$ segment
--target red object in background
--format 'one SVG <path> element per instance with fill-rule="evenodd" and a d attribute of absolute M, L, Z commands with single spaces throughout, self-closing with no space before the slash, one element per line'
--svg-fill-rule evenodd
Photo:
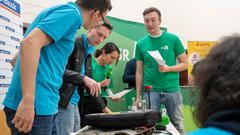
<path fill-rule="evenodd" d="M 187 86 L 188 84 L 188 69 L 184 71 L 182 71 L 178 74 L 180 74 L 179 80 L 180 82 L 180 86 Z M 188 52 L 186 49 L 186 53 L 188 56 Z"/>
<path fill-rule="evenodd" d="M 188 70 L 184 70 L 186 71 L 181 71 L 180 74 L 180 79 L 179 77 L 180 85 L 181 86 L 187 86 L 188 84 Z"/>
<path fill-rule="evenodd" d="M 152 86 L 150 85 L 148 86 L 144 86 L 144 89 L 147 90 L 151 90 L 152 88 Z"/>

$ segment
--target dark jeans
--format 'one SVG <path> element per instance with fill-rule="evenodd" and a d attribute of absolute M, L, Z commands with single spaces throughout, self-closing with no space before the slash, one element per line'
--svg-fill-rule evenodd
<path fill-rule="evenodd" d="M 19 132 L 14 126 L 11 122 L 15 115 L 16 111 L 5 107 L 4 110 L 6 116 L 6 120 L 9 127 L 12 135 L 59 135 L 58 130 L 57 119 L 57 115 L 46 115 L 48 116 L 42 115 L 38 115 L 34 117 L 34 121 L 33 125 L 32 130 L 28 133 Z"/>

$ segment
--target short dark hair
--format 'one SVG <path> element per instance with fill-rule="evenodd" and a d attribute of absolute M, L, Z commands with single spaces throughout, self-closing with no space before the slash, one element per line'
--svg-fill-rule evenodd
<path fill-rule="evenodd" d="M 112 31 L 113 27 L 111 23 L 107 20 L 103 21 L 105 22 L 101 22 L 93 27 L 93 28 L 97 28 L 101 26 L 103 26 L 107 28 L 108 30 Z"/>
<path fill-rule="evenodd" d="M 240 51 L 240 35 L 233 35 L 235 36 L 226 37 L 222 40 L 214 47 L 211 50 L 200 66 L 197 70 L 198 74 L 195 75 L 196 80 L 196 84 L 199 88 L 199 97 L 198 102 L 196 108 L 194 112 L 196 122 L 200 127 L 204 126 L 206 122 L 208 117 L 213 114 L 220 111 L 230 109 L 240 108 L 240 71 L 239 73 L 240 65 L 239 53 Z"/>
<path fill-rule="evenodd" d="M 102 53 L 104 49 L 105 53 L 105 54 L 109 54 L 115 51 L 117 51 L 119 55 L 116 61 L 116 65 L 117 65 L 120 54 L 120 51 L 118 47 L 115 43 L 111 42 L 107 42 L 101 49 L 97 49 L 94 55 L 97 59 Z"/>
<path fill-rule="evenodd" d="M 84 8 L 88 10 L 98 10 L 102 13 L 108 10 L 110 11 L 112 8 L 111 1 L 109 0 L 77 0 L 76 3 L 78 5 L 79 5 Z"/>
<path fill-rule="evenodd" d="M 160 21 L 161 19 L 161 14 L 160 10 L 154 7 L 148 7 L 150 8 L 146 8 L 143 12 L 143 16 L 144 16 L 149 13 L 154 12 L 156 12 L 159 16 Z"/>

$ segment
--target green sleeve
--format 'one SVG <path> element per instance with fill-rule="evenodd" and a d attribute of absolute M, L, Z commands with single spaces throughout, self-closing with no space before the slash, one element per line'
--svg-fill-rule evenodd
<path fill-rule="evenodd" d="M 143 60 L 143 56 L 141 52 L 140 44 L 138 42 L 136 45 L 135 56 L 136 60 L 144 61 Z"/>
<path fill-rule="evenodd" d="M 182 43 L 178 37 L 176 35 L 175 42 L 175 52 L 176 56 L 178 56 L 184 53 L 185 51 L 184 47 Z"/>

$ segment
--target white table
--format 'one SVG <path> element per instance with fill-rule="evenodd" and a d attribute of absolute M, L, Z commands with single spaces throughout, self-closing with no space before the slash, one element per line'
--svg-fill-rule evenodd
<path fill-rule="evenodd" d="M 171 135 L 181 135 L 177 130 L 172 123 L 169 123 L 167 126 L 166 131 L 167 131 L 171 133 L 173 134 Z M 84 131 L 88 130 L 92 127 L 88 126 L 85 126 L 85 127 L 79 130 L 78 132 L 72 133 L 69 135 L 81 135 L 83 132 Z M 113 135 L 117 132 L 116 131 L 105 133 L 107 132 L 103 132 L 99 130 L 92 130 L 93 132 L 96 131 L 100 134 L 98 135 Z M 134 134 L 132 135 L 136 134 L 136 132 L 130 129 L 126 129 L 124 130 L 119 130 L 119 132 L 123 131 L 128 133 L 130 134 Z M 153 135 L 163 135 L 163 133 L 153 133 Z"/>
<path fill-rule="evenodd" d="M 136 130 L 129 129 L 115 130 L 109 130 L 105 131 L 107 130 L 95 129 L 91 129 L 91 127 L 89 126 L 85 126 L 85 127 L 74 133 L 70 133 L 70 135 L 80 135 L 84 134 L 89 135 L 112 135 L 121 134 L 136 135 L 140 133 Z M 150 129 L 149 131 L 151 132 Z M 143 133 L 145 133 L 144 131 Z"/>
<path fill-rule="evenodd" d="M 173 123 L 169 123 L 167 126 L 167 129 L 166 130 L 171 133 L 173 134 L 171 135 L 181 135 L 172 124 Z M 99 130 L 92 130 L 93 134 L 95 131 L 98 132 L 98 135 L 113 135 L 117 132 L 116 131 L 103 132 Z M 72 133 L 69 135 L 81 135 L 83 133 L 84 129 L 85 131 L 90 129 L 90 126 L 85 126 L 85 127 L 78 131 L 79 132 Z M 118 132 L 127 132 L 127 133 L 132 135 L 137 134 L 135 131 L 128 129 L 124 129 L 126 130 L 119 130 Z M 153 133 L 153 135 L 165 135 L 162 133 Z"/>

